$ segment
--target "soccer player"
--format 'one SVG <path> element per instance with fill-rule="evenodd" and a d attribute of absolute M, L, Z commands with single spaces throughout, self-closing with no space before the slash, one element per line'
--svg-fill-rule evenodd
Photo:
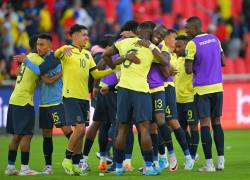
<path fill-rule="evenodd" d="M 88 155 L 92 147 L 97 132 L 100 127 L 103 129 L 99 131 L 99 139 L 100 159 L 100 163 L 98 167 L 99 170 L 105 170 L 107 166 L 106 155 L 106 148 L 108 141 L 108 132 L 111 125 L 115 120 L 116 118 L 116 95 L 117 94 L 112 91 L 111 91 L 106 94 L 103 94 L 99 92 L 98 91 L 95 111 L 93 117 L 93 121 L 91 125 L 89 127 L 86 134 L 86 138 L 84 143 L 83 154 L 83 158 L 81 161 L 81 165 L 84 170 L 88 170 L 89 166 L 87 162 L 88 158 Z M 97 85 L 96 89 L 100 90 L 100 88 L 110 86 L 117 84 L 118 80 L 115 72 L 111 74 L 102 78 L 99 85 L 99 83 L 93 83 Z M 103 51 L 112 45 L 115 41 L 114 36 L 107 36 L 107 34 L 105 38 L 105 35 L 103 39 L 105 46 L 103 50 Z M 114 56 L 113 59 L 117 59 L 117 56 Z M 103 67 L 100 66 L 101 70 Z"/>
<path fill-rule="evenodd" d="M 169 29 L 167 35 L 165 39 L 165 45 L 169 48 L 170 56 L 171 56 L 170 63 L 170 67 L 171 65 L 170 71 L 172 72 L 172 76 L 168 76 L 170 77 L 164 79 L 165 92 L 166 104 L 166 119 L 168 124 L 173 130 L 177 140 L 181 147 L 185 157 L 185 165 L 184 169 L 189 170 L 193 169 L 194 162 L 191 157 L 186 139 L 184 130 L 181 127 L 177 118 L 178 118 L 177 111 L 176 98 L 175 85 L 173 81 L 173 77 L 176 73 L 175 66 L 176 68 L 176 61 L 177 57 L 175 53 L 174 54 L 175 44 L 175 39 L 177 35 L 175 30 L 171 29 Z M 169 154 L 170 156 L 169 161 L 170 159 L 170 170 L 171 168 L 174 172 L 177 168 L 177 161 L 175 156 L 173 147 L 172 146 L 170 150 L 168 147 Z"/>
<path fill-rule="evenodd" d="M 225 64 L 225 60 L 222 48 L 221 47 L 220 42 L 217 37 L 211 34 L 207 34 L 202 32 L 202 25 L 201 21 L 199 17 L 193 16 L 187 20 L 185 29 L 187 34 L 192 40 L 188 42 L 186 49 L 185 68 L 187 74 L 193 73 L 194 99 L 195 104 L 198 112 L 198 116 L 201 122 L 201 138 L 203 150 L 205 155 L 206 163 L 199 171 L 204 172 L 212 172 L 216 171 L 213 163 L 212 156 L 212 140 L 210 132 L 210 123 L 212 123 L 214 138 L 218 156 L 216 168 L 219 170 L 223 170 L 225 161 L 224 158 L 224 133 L 220 122 L 220 118 L 222 114 L 223 93 L 222 76 L 222 68 Z"/>
<path fill-rule="evenodd" d="M 169 69 L 156 63 L 153 63 L 149 72 L 148 77 L 148 81 L 152 98 L 153 110 L 153 117 L 154 123 L 151 124 L 151 137 L 153 145 L 154 159 L 154 165 L 155 167 L 159 167 L 161 169 L 168 167 L 168 163 L 166 157 L 167 156 L 161 155 L 158 159 L 158 135 L 162 136 L 164 144 L 168 142 L 172 144 L 171 133 L 165 120 L 165 110 L 166 106 L 165 99 L 165 93 L 163 77 L 167 78 L 169 76 L 169 72 L 165 70 Z M 168 48 L 167 48 L 161 44 L 167 34 L 167 30 L 165 26 L 161 25 L 155 27 L 152 36 L 152 43 L 153 43 L 159 47 L 162 53 L 169 57 Z M 139 44 L 144 46 L 148 48 L 149 44 L 149 42 L 145 41 L 140 41 Z M 160 133 L 161 134 L 157 134 L 157 128 L 159 129 Z M 165 149 L 165 144 L 164 146 L 164 151 Z"/>
<path fill-rule="evenodd" d="M 88 31 L 86 27 L 81 25 L 75 24 L 70 29 L 70 34 L 72 38 L 72 45 L 65 45 L 61 47 L 55 51 L 55 56 L 60 59 L 62 63 L 63 81 L 63 101 L 65 109 L 65 117 L 66 125 L 76 126 L 69 140 L 65 153 L 65 158 L 62 163 L 62 165 L 66 173 L 70 175 L 77 174 L 81 175 L 84 173 L 79 167 L 79 163 L 82 156 L 82 143 L 85 130 L 85 123 L 88 119 L 89 109 L 89 95 L 88 84 L 89 75 L 90 73 L 96 80 L 113 72 L 111 69 L 100 71 L 96 69 L 96 65 L 94 61 L 90 52 L 84 48 L 89 39 L 88 36 Z M 73 154 L 76 154 L 74 161 L 72 165 L 72 158 Z"/>
<path fill-rule="evenodd" d="M 61 127 L 65 135 L 70 134 L 72 130 L 70 126 L 63 126 L 65 120 L 64 113 L 64 108 L 62 102 L 62 85 L 63 87 L 61 76 L 62 76 L 61 71 L 61 64 L 59 60 L 55 58 L 54 54 L 51 50 L 51 46 L 52 38 L 49 34 L 43 33 L 38 35 L 37 44 L 36 46 L 38 54 L 46 60 L 39 65 L 34 64 L 24 55 L 18 55 L 13 58 L 17 59 L 20 62 L 24 62 L 26 66 L 32 70 L 35 74 L 40 75 L 42 80 L 39 85 L 40 96 L 39 121 L 39 126 L 42 130 L 43 138 L 43 150 L 45 161 L 45 167 L 42 173 L 47 175 L 53 174 L 52 165 L 53 142 L 52 138 L 52 134 L 53 124 L 57 127 Z M 49 67 L 57 66 L 55 68 L 46 72 Z"/>
<path fill-rule="evenodd" d="M 9 145 L 8 158 L 8 164 L 7 168 L 5 172 L 6 175 L 35 175 L 38 173 L 35 171 L 30 169 L 28 165 L 29 161 L 30 143 L 33 135 L 35 119 L 35 113 L 33 105 L 33 95 L 39 79 L 39 77 L 28 68 L 26 66 L 23 62 L 17 77 L 16 84 L 15 88 L 10 98 L 9 103 L 9 107 L 7 117 L 7 125 L 6 129 L 8 133 L 13 134 Z M 43 59 L 37 54 L 35 49 L 36 37 L 32 37 L 29 42 L 30 46 L 32 50 L 27 56 L 33 63 L 38 64 L 42 63 Z M 20 145 L 21 155 L 21 169 L 19 173 L 16 169 L 15 164 L 16 158 L 19 145 Z"/>
<path fill-rule="evenodd" d="M 175 87 L 176 91 L 176 99 L 177 105 L 178 119 L 180 123 L 181 126 L 185 132 L 187 141 L 189 145 L 190 154 L 194 160 L 195 158 L 199 141 L 198 122 L 197 114 L 195 106 L 193 101 L 194 101 L 193 87 L 192 82 L 192 74 L 186 74 L 185 69 L 184 62 L 185 64 L 185 48 L 188 41 L 188 40 L 187 36 L 179 36 L 176 38 L 175 53 L 176 53 L 178 58 L 176 64 L 177 64 L 176 68 L 178 73 L 174 76 Z M 190 134 L 188 129 L 188 128 L 190 129 Z"/>
<path fill-rule="evenodd" d="M 120 80 L 118 84 L 117 105 L 117 118 L 119 123 L 118 132 L 116 139 L 116 175 L 120 176 L 124 173 L 123 169 L 124 151 L 127 132 L 130 125 L 132 119 L 134 119 L 137 128 L 141 134 L 141 144 L 146 167 L 146 175 L 150 176 L 159 174 L 159 172 L 154 169 L 152 165 L 153 158 L 152 153 L 152 143 L 149 131 L 150 123 L 151 118 L 152 120 L 152 103 L 151 98 L 149 92 L 149 87 L 147 81 L 147 75 L 150 69 L 151 65 L 154 60 L 158 60 L 161 64 L 166 65 L 167 63 L 167 58 L 163 56 L 155 45 L 150 44 L 150 49 L 136 45 L 139 39 L 137 36 L 133 38 L 128 38 L 121 41 L 115 43 L 112 47 L 105 51 L 103 56 L 104 60 L 108 63 L 110 67 L 114 66 L 112 61 L 111 56 L 119 52 L 120 56 L 124 56 L 125 61 L 122 63 L 121 70 L 121 75 Z M 142 38 L 151 39 L 152 31 L 151 25 L 147 23 L 141 23 L 138 27 L 138 35 Z M 136 56 L 141 62 L 140 64 L 136 64 L 126 59 L 126 54 L 130 52 L 136 52 Z M 152 51 L 158 55 L 156 56 L 153 55 Z"/>

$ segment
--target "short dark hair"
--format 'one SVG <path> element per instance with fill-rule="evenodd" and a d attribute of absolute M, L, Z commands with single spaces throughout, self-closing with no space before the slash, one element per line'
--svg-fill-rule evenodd
<path fill-rule="evenodd" d="M 180 35 L 176 37 L 176 40 L 180 40 L 187 41 L 190 39 L 186 36 L 184 35 Z"/>
<path fill-rule="evenodd" d="M 153 31 L 153 30 L 155 27 L 153 23 L 154 22 L 149 21 L 145 21 L 145 22 L 140 23 L 137 29 L 148 29 L 152 31 Z"/>
<path fill-rule="evenodd" d="M 103 48 L 106 48 L 108 46 L 112 46 L 116 39 L 116 36 L 112 34 L 105 34 L 101 39 L 98 45 Z"/>
<path fill-rule="evenodd" d="M 70 35 L 72 35 L 77 32 L 80 32 L 82 30 L 88 30 L 86 29 L 88 28 L 83 25 L 75 24 L 71 26 L 70 30 L 69 34 L 70 32 Z"/>
<path fill-rule="evenodd" d="M 29 45 L 30 47 L 32 52 L 36 52 L 36 45 L 38 37 L 38 34 L 31 36 L 29 40 Z"/>
<path fill-rule="evenodd" d="M 153 21 L 145 21 L 142 23 L 146 23 L 150 25 L 153 30 L 156 26 L 156 25 Z"/>
<path fill-rule="evenodd" d="M 174 29 L 168 29 L 167 35 L 173 34 L 171 33 L 177 34 L 177 31 Z"/>
<path fill-rule="evenodd" d="M 136 33 L 137 28 L 139 24 L 138 22 L 134 20 L 129 20 L 131 21 L 127 21 L 121 28 L 121 32 L 126 31 L 131 31 L 135 33 Z"/>
<path fill-rule="evenodd" d="M 48 33 L 42 33 L 38 35 L 38 38 L 41 39 L 45 39 L 50 41 L 51 43 L 52 41 L 52 36 Z"/>
<path fill-rule="evenodd" d="M 191 17 L 188 19 L 187 19 L 186 23 L 188 24 L 191 23 L 189 24 L 194 24 L 198 27 L 201 28 L 202 24 L 201 19 L 197 16 L 193 16 Z"/>
<path fill-rule="evenodd" d="M 156 30 L 154 29 L 159 29 L 163 30 L 164 34 L 165 37 L 168 33 L 168 31 L 167 27 L 162 24 L 158 25 L 153 29 Z"/>

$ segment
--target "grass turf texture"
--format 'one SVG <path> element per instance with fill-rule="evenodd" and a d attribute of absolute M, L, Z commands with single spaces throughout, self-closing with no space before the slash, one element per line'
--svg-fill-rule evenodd
<path fill-rule="evenodd" d="M 136 169 L 132 172 L 125 173 L 125 175 L 121 177 L 117 177 L 112 174 L 105 174 L 105 176 L 99 176 L 99 172 L 97 168 L 99 161 L 94 154 L 98 151 L 97 140 L 95 143 L 89 157 L 89 161 L 91 168 L 91 172 L 86 176 L 69 176 L 65 174 L 61 166 L 61 163 L 64 157 L 64 153 L 67 141 L 64 136 L 54 136 L 53 140 L 54 144 L 53 165 L 54 175 L 50 176 L 41 175 L 26 177 L 13 177 L 4 175 L 4 171 L 7 163 L 7 153 L 10 136 L 0 136 L 0 180 L 9 179 L 38 179 L 36 180 L 48 178 L 51 180 L 78 179 L 89 179 L 87 180 L 96 179 L 137 179 L 137 180 L 146 178 L 149 179 L 161 179 L 178 180 L 183 179 L 187 180 L 204 179 L 219 179 L 217 180 L 225 179 L 227 180 L 232 179 L 245 180 L 250 179 L 250 134 L 249 130 L 238 130 L 236 131 L 225 131 L 225 148 L 226 166 L 224 171 L 212 173 L 198 173 L 198 168 L 204 164 L 204 157 L 202 151 L 201 143 L 200 142 L 198 152 L 200 156 L 200 160 L 195 165 L 193 171 L 187 171 L 183 170 L 184 157 L 180 147 L 173 136 L 174 142 L 175 152 L 177 156 L 179 167 L 177 172 L 171 173 L 167 170 L 163 171 L 160 176 L 152 177 L 146 177 L 137 172 L 138 167 L 142 166 L 142 160 L 138 146 L 137 140 L 134 149 L 132 163 L 135 168 Z M 35 170 L 42 171 L 44 164 L 44 160 L 42 152 L 42 136 L 34 136 L 31 147 L 30 167 Z M 20 169 L 20 152 L 18 152 L 16 167 Z M 216 153 L 212 154 L 216 163 Z M 134 138 L 137 139 L 137 134 Z M 213 143 L 213 149 L 215 146 Z"/>

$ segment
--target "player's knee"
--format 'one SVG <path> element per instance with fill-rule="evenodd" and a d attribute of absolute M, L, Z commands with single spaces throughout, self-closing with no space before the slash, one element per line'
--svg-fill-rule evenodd
<path fill-rule="evenodd" d="M 159 118 L 155 120 L 157 121 L 156 122 L 158 126 L 159 127 L 163 126 L 166 122 L 164 118 L 162 119 L 163 118 Z"/>
<path fill-rule="evenodd" d="M 169 121 L 168 120 L 168 125 L 174 130 L 179 128 L 180 126 L 179 121 L 177 119 L 173 119 Z"/>
<path fill-rule="evenodd" d="M 97 131 L 100 127 L 101 126 L 101 122 L 97 121 L 93 121 L 89 128 Z"/>
<path fill-rule="evenodd" d="M 204 118 L 200 121 L 201 126 L 210 126 L 210 118 L 208 117 Z"/>
<path fill-rule="evenodd" d="M 213 117 L 211 121 L 212 125 L 219 125 L 220 123 L 220 118 L 218 117 L 214 118 Z"/>
<path fill-rule="evenodd" d="M 85 133 L 85 126 L 82 124 L 77 124 L 74 131 L 80 136 L 83 136 Z"/>
<path fill-rule="evenodd" d="M 61 129 L 65 135 L 70 134 L 72 131 L 71 126 L 62 126 Z"/>
<path fill-rule="evenodd" d="M 157 124 L 156 123 L 152 123 L 151 126 L 150 131 L 151 129 L 151 134 L 157 134 Z"/>
<path fill-rule="evenodd" d="M 14 135 L 12 138 L 12 143 L 15 144 L 19 144 L 22 138 L 22 136 L 18 135 Z"/>
<path fill-rule="evenodd" d="M 191 124 L 193 125 L 189 125 L 190 130 L 193 131 L 198 131 L 198 124 Z"/>

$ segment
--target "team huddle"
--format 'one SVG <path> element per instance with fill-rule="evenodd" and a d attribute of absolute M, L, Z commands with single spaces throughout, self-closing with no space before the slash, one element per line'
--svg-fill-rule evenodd
<path fill-rule="evenodd" d="M 53 126 L 60 127 L 68 141 L 62 166 L 67 175 L 85 175 L 91 170 L 87 160 L 98 131 L 99 156 L 100 162 L 98 167 L 99 171 L 115 172 L 116 176 L 121 176 L 128 171 L 134 171 L 131 160 L 134 143 L 133 125 L 137 128 L 139 147 L 145 164 L 139 170 L 143 175 L 150 176 L 158 175 L 167 168 L 172 172 L 178 170 L 178 164 L 173 145 L 171 132 L 173 132 L 182 150 L 185 159 L 184 170 L 192 170 L 198 157 L 197 150 L 199 142 L 199 123 L 201 140 L 204 154 L 206 160 L 204 166 L 199 168 L 199 172 L 213 172 L 224 169 L 224 134 L 220 121 L 222 113 L 223 92 L 222 77 L 222 68 L 225 64 L 225 58 L 218 38 L 211 34 L 203 33 L 201 21 L 198 17 L 194 16 L 187 19 L 185 28 L 187 36 L 177 34 L 175 30 L 167 28 L 163 25 L 157 25 L 150 21 L 139 23 L 135 21 L 128 21 L 117 35 L 105 34 L 98 45 L 92 47 L 90 51 L 85 48 L 89 40 L 87 27 L 76 24 L 71 27 L 69 32 L 73 43 L 61 47 L 53 52 L 51 48 L 52 38 L 49 34 L 42 33 L 30 38 L 30 44 L 31 52 L 27 55 L 17 55 L 13 58 L 22 64 L 16 82 L 15 88 L 10 98 L 7 119 L 7 132 L 12 135 L 8 153 L 8 163 L 5 173 L 7 175 L 20 175 L 53 174 L 52 163 L 53 144 L 52 135 Z M 35 114 L 33 102 L 33 97 L 36 86 L 39 90 L 39 126 L 42 130 L 45 165 L 44 171 L 37 172 L 29 168 L 29 160 L 30 144 L 34 130 Z M 217 162 L 214 166 L 212 156 L 212 138 L 210 132 L 210 124 L 212 125 L 214 140 L 217 152 Z M 95 109 L 92 122 L 85 133 L 85 128 L 89 122 L 89 116 L 90 100 Z M 20 171 L 16 169 L 15 162 L 19 145 L 21 152 L 21 166 Z M 113 158 L 109 157 L 111 147 L 113 151 Z"/>

